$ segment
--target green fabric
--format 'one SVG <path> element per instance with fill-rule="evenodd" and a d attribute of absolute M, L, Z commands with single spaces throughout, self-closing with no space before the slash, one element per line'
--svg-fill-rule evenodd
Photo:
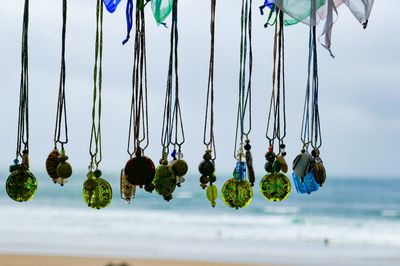
<path fill-rule="evenodd" d="M 304 22 L 315 25 L 317 23 L 311 20 L 311 22 L 306 22 L 308 18 L 310 17 L 311 13 L 311 0 L 282 0 L 275 4 L 280 8 L 280 9 L 284 11 L 286 15 L 284 21 L 284 25 L 288 26 L 296 24 L 300 22 Z M 327 0 L 316 0 L 316 8 L 317 10 L 324 6 Z"/>
<path fill-rule="evenodd" d="M 160 24 L 164 22 L 167 17 L 168 17 L 172 10 L 174 0 L 151 0 L 152 9 L 154 17 L 157 23 Z"/>

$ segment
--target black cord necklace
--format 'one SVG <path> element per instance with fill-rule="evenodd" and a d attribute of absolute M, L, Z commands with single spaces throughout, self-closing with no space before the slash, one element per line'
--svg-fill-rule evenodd
<path fill-rule="evenodd" d="M 290 180 L 282 173 L 287 173 L 288 167 L 285 158 L 286 154 L 284 140 L 286 136 L 286 97 L 285 86 L 284 43 L 284 12 L 275 7 L 274 8 L 276 15 L 274 41 L 273 56 L 274 64 L 273 62 L 272 88 L 266 133 L 269 144 L 268 150 L 265 156 L 267 161 L 264 168 L 268 172 L 262 179 L 260 183 L 260 191 L 265 198 L 271 201 L 281 201 L 285 199 L 289 196 L 291 189 Z M 274 149 L 275 140 L 279 143 L 279 151 L 276 156 Z"/>
<path fill-rule="evenodd" d="M 161 137 L 162 153 L 159 166 L 157 167 L 154 180 L 155 190 L 167 201 L 172 200 L 172 194 L 177 186 L 180 187 L 185 180 L 184 177 L 188 170 L 188 165 L 183 159 L 182 146 L 185 141 L 185 136 L 179 97 L 178 55 L 178 0 L 174 0 L 172 10 L 171 36 L 170 43 L 170 51 L 169 66 L 166 90 L 164 106 L 163 124 Z M 172 148 L 172 161 L 168 164 L 168 155 L 171 146 Z"/>
<path fill-rule="evenodd" d="M 318 190 L 320 186 L 322 186 L 326 178 L 326 172 L 321 159 L 319 150 L 322 145 L 321 131 L 318 100 L 319 91 L 318 68 L 316 27 L 310 25 L 309 38 L 308 75 L 303 114 L 301 133 L 301 139 L 303 146 L 300 154 L 295 159 L 293 163 L 293 172 L 292 176 L 298 193 L 305 193 L 309 194 Z M 313 16 L 316 17 L 315 10 L 316 10 L 315 3 L 312 3 Z M 311 155 L 309 152 L 308 148 L 311 143 L 312 149 Z"/>
<path fill-rule="evenodd" d="M 230 207 L 235 209 L 246 207 L 252 201 L 253 193 L 252 184 L 254 184 L 255 178 L 254 170 L 252 164 L 251 148 L 249 136 L 251 129 L 251 99 L 252 59 L 252 0 L 242 0 L 241 27 L 240 62 L 239 87 L 238 104 L 238 108 L 235 139 L 234 156 L 236 162 L 236 166 L 234 172 L 234 177 L 226 181 L 222 188 L 222 198 L 225 204 Z M 247 179 L 247 170 L 248 172 L 248 180 Z M 249 76 L 246 78 L 247 72 Z"/>
<path fill-rule="evenodd" d="M 69 178 L 72 174 L 72 166 L 67 162 L 68 158 L 65 153 L 64 145 L 68 143 L 68 131 L 66 107 L 66 102 L 65 81 L 66 77 L 65 70 L 65 44 L 66 34 L 67 12 L 67 0 L 63 0 L 62 8 L 63 10 L 62 42 L 61 62 L 61 66 L 58 97 L 54 138 L 54 149 L 50 153 L 46 161 L 46 168 L 48 175 L 52 178 L 53 182 L 61 185 L 62 186 L 67 183 Z M 64 127 L 64 138 L 62 138 L 62 127 Z M 58 149 L 58 145 L 61 145 L 61 154 Z"/>
<path fill-rule="evenodd" d="M 209 71 L 207 92 L 205 112 L 205 118 L 203 134 L 203 144 L 207 147 L 203 156 L 203 161 L 200 163 L 198 168 L 201 175 L 200 180 L 200 185 L 203 189 L 207 188 L 206 193 L 208 199 L 214 208 L 216 205 L 216 200 L 218 196 L 218 188 L 212 183 L 216 182 L 215 167 L 216 151 L 214 129 L 214 69 L 215 23 L 215 18 L 216 0 L 211 0 L 211 16 L 210 23 L 211 45 L 210 52 Z"/>
<path fill-rule="evenodd" d="M 97 0 L 96 13 L 96 31 L 95 54 L 95 60 L 93 80 L 94 82 L 93 91 L 92 120 L 90 144 L 89 152 L 90 158 L 89 171 L 87 175 L 87 179 L 83 185 L 83 197 L 84 201 L 89 207 L 99 209 L 107 207 L 111 203 L 112 197 L 112 189 L 110 183 L 101 177 L 102 173 L 98 166 L 102 160 L 102 143 L 101 130 L 102 86 L 102 66 L 103 44 L 103 0 Z"/>
<path fill-rule="evenodd" d="M 134 48 L 134 58 L 132 78 L 132 92 L 130 118 L 127 151 L 130 157 L 123 171 L 121 171 L 121 197 L 128 202 L 135 197 L 136 185 L 151 193 L 154 189 L 153 181 L 155 172 L 155 167 L 153 161 L 144 155 L 144 150 L 149 146 L 148 117 L 147 88 L 146 42 L 145 33 L 145 19 L 144 6 L 137 0 L 136 9 L 136 18 Z"/>
<path fill-rule="evenodd" d="M 6 190 L 9 197 L 14 200 L 20 202 L 28 201 L 33 198 L 37 191 L 37 181 L 34 175 L 29 171 L 29 91 L 28 59 L 28 36 L 29 14 L 29 0 L 25 0 L 23 22 L 22 41 L 21 64 L 21 76 L 20 87 L 19 108 L 18 123 L 16 156 L 13 165 L 10 166 L 10 173 L 11 173 L 6 182 Z M 19 158 L 22 160 L 20 164 Z"/>

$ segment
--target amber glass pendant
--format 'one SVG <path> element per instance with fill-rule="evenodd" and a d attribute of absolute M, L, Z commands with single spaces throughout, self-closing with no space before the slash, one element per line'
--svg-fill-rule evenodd
<path fill-rule="evenodd" d="M 102 171 L 98 170 L 93 171 L 89 171 L 87 175 L 87 180 L 84 182 L 82 194 L 84 202 L 91 208 L 100 209 L 107 207 L 111 203 L 112 199 L 112 188 L 110 184 L 105 179 L 101 178 L 101 172 Z"/>
<path fill-rule="evenodd" d="M 65 154 L 65 152 L 64 148 L 61 149 L 61 153 L 59 152 L 57 148 L 54 148 L 50 153 L 46 161 L 46 170 L 48 174 L 52 179 L 55 184 L 59 184 L 62 186 L 68 182 L 70 176 L 72 176 L 72 167 L 67 161 L 69 157 Z"/>

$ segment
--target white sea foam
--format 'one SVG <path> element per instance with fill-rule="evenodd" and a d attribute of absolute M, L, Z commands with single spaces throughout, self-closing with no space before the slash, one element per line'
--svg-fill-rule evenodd
<path fill-rule="evenodd" d="M 208 213 L 181 213 L 172 211 L 125 209 L 107 209 L 98 211 L 89 209 L 34 207 L 25 206 L 17 207 L 0 207 L 1 218 L 0 231 L 0 252 L 15 252 L 46 253 L 70 255 L 94 255 L 175 258 L 255 262 L 261 263 L 275 259 L 286 257 L 283 253 L 289 249 L 291 256 L 301 260 L 305 251 L 315 250 L 328 259 L 333 251 L 350 256 L 345 246 L 352 246 L 353 256 L 383 256 L 384 252 L 393 252 L 400 251 L 400 221 L 387 221 L 318 217 L 301 217 L 294 208 L 288 211 L 291 215 L 272 214 L 260 215 L 249 215 L 239 212 L 232 214 L 220 214 L 213 209 Z M 362 255 L 366 247 L 374 246 L 374 252 Z M 330 245 L 330 253 L 325 250 L 324 243 Z M 353 247 L 363 247 L 359 251 Z"/>

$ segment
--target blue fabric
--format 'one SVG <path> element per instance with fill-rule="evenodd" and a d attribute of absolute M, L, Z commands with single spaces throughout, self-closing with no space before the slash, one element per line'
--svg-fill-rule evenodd
<path fill-rule="evenodd" d="M 127 34 L 126 38 L 122 43 L 123 45 L 127 43 L 129 41 L 130 37 L 130 33 L 132 29 L 133 23 L 133 4 L 132 0 L 127 0 L 126 11 L 127 30 Z"/>
<path fill-rule="evenodd" d="M 103 0 L 104 4 L 105 5 L 107 10 L 111 13 L 113 13 L 116 9 L 121 0 Z"/>
<path fill-rule="evenodd" d="M 305 177 L 304 175 L 303 182 L 300 177 L 298 177 L 293 171 L 292 175 L 293 179 L 296 189 L 299 194 L 309 194 L 319 189 L 319 185 L 315 180 L 314 171 L 310 171 Z"/>
<path fill-rule="evenodd" d="M 274 9 L 274 0 L 265 0 L 264 4 L 258 8 L 260 8 L 261 15 L 264 15 L 264 8 L 268 7 L 269 8 L 272 10 Z"/>

